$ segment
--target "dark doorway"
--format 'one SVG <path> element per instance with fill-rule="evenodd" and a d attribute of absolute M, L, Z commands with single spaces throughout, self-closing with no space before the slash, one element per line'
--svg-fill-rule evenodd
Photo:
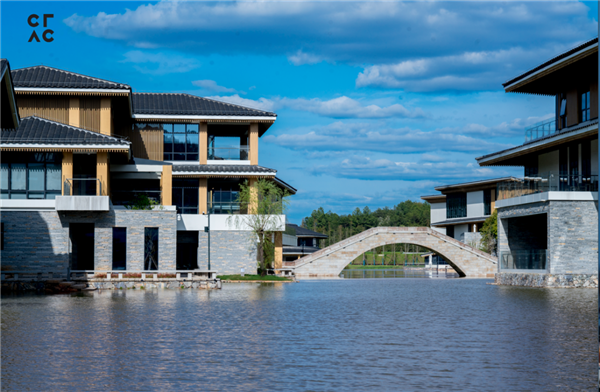
<path fill-rule="evenodd" d="M 126 270 L 126 228 L 120 227 L 113 227 L 113 238 L 112 261 L 112 270 Z"/>
<path fill-rule="evenodd" d="M 71 257 L 71 270 L 94 270 L 94 223 L 69 223 L 69 234 L 72 248 Z"/>
<path fill-rule="evenodd" d="M 73 191 L 72 195 L 84 195 L 93 196 L 97 194 L 96 191 L 97 184 L 96 177 L 96 154 L 73 154 L 73 174 L 74 180 L 71 181 L 73 187 Z"/>
<path fill-rule="evenodd" d="M 176 266 L 177 270 L 191 270 L 198 269 L 198 261 L 197 254 L 198 256 L 199 231 L 177 231 L 177 257 Z"/>
<path fill-rule="evenodd" d="M 159 240 L 159 228 L 148 228 L 148 227 L 144 229 L 144 270 L 158 270 Z"/>

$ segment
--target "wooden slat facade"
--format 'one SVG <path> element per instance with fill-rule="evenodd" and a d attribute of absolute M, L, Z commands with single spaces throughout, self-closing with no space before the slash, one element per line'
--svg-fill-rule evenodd
<path fill-rule="evenodd" d="M 146 159 L 162 161 L 164 156 L 163 153 L 163 134 L 162 130 L 135 130 L 131 127 L 127 128 L 123 127 L 119 132 L 119 135 L 126 136 L 132 143 L 131 148 L 133 156 Z"/>
<path fill-rule="evenodd" d="M 17 96 L 16 98 L 17 104 L 21 118 L 23 118 L 34 115 L 38 117 L 66 124 L 69 124 L 69 99 L 60 97 L 28 96 Z"/>
<path fill-rule="evenodd" d="M 100 133 L 101 128 L 100 121 L 100 98 L 91 98 L 83 97 L 79 99 L 79 127 L 85 129 Z"/>

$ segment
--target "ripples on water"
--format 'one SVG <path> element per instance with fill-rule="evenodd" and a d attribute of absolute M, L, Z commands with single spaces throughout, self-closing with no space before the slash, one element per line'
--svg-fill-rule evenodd
<path fill-rule="evenodd" d="M 595 390 L 597 375 L 597 290 L 508 288 L 486 285 L 486 280 L 448 279 L 353 279 L 292 284 L 228 284 L 220 291 L 181 290 L 132 291 L 106 291 L 74 296 L 2 296 L 2 390 L 13 391 L 261 390 L 412 391 L 536 391 Z"/>

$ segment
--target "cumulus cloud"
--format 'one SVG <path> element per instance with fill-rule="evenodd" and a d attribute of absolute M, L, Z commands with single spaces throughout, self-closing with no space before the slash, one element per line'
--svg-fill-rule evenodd
<path fill-rule="evenodd" d="M 241 97 L 237 94 L 230 96 L 213 96 L 209 98 L 240 105 L 266 110 L 272 111 L 283 108 L 288 108 L 300 111 L 304 111 L 332 118 L 352 118 L 371 119 L 394 118 L 424 118 L 429 117 L 422 109 L 418 108 L 410 110 L 399 104 L 394 104 L 387 106 L 382 106 L 366 103 L 344 96 L 327 100 L 316 98 L 309 99 L 280 97 L 272 98 L 261 98 L 258 100 L 252 100 Z"/>
<path fill-rule="evenodd" d="M 121 62 L 129 63 L 133 63 L 136 70 L 142 73 L 148 74 L 161 75 L 172 73 L 185 73 L 197 68 L 201 65 L 197 60 L 170 53 L 150 53 L 138 50 L 132 50 L 134 51 L 129 51 L 124 54 L 125 59 Z"/>
<path fill-rule="evenodd" d="M 498 83 L 539 63 L 539 59 L 551 56 L 597 34 L 597 22 L 588 17 L 588 7 L 580 2 L 406 2 L 295 2 L 291 3 L 253 2 L 196 2 L 162 1 L 155 4 L 144 4 L 133 10 L 110 14 L 102 12 L 92 16 L 72 15 L 63 21 L 75 31 L 120 42 L 140 48 L 168 48 L 194 54 L 249 54 L 286 56 L 294 65 L 313 64 L 321 61 L 342 62 L 360 66 L 367 65 L 356 81 L 356 85 L 424 91 L 436 89 L 479 89 L 498 88 Z"/>
<path fill-rule="evenodd" d="M 443 133 L 459 133 L 475 137 L 480 136 L 488 138 L 508 138 L 518 136 L 524 136 L 525 129 L 539 123 L 543 123 L 554 119 L 554 113 L 550 113 L 542 116 L 533 116 L 526 118 L 517 118 L 509 122 L 503 122 L 494 126 L 486 126 L 481 124 L 471 123 L 461 127 L 446 127 L 437 129 L 436 132 Z"/>
<path fill-rule="evenodd" d="M 195 80 L 197 81 L 192 81 L 192 84 L 201 88 L 212 92 L 217 92 L 234 93 L 238 92 L 235 89 L 222 86 L 218 85 L 215 81 L 211 80 Z"/>
<path fill-rule="evenodd" d="M 315 127 L 308 132 L 297 134 L 268 135 L 264 137 L 264 141 L 295 150 L 328 151 L 367 151 L 393 154 L 398 153 L 413 153 L 430 152 L 434 150 L 452 151 L 467 153 L 483 153 L 506 149 L 512 145 L 493 142 L 459 134 L 454 132 L 425 132 L 417 129 L 403 128 L 389 128 L 381 123 L 353 123 L 337 122 L 323 127 Z"/>

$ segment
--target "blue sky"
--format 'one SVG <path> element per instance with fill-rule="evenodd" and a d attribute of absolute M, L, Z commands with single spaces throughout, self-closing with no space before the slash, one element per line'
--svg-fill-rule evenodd
<path fill-rule="evenodd" d="M 597 35 L 597 2 L 588 2 L 200 2 L 1 2 L 1 56 L 9 59 L 12 69 L 43 64 L 131 85 L 137 92 L 184 92 L 277 112 L 279 118 L 261 140 L 259 165 L 277 169 L 279 177 L 299 190 L 292 200 L 289 218 L 296 223 L 318 206 L 339 213 L 350 213 L 354 208 L 391 206 L 407 199 L 418 200 L 420 195 L 435 193 L 434 186 L 523 173 L 507 167 L 480 168 L 474 158 L 524 142 L 524 128 L 553 115 L 553 98 L 504 93 L 500 84 L 573 46 Z M 33 29 L 26 22 L 30 14 L 54 14 L 48 25 L 54 32 L 54 42 L 27 43 Z"/>

